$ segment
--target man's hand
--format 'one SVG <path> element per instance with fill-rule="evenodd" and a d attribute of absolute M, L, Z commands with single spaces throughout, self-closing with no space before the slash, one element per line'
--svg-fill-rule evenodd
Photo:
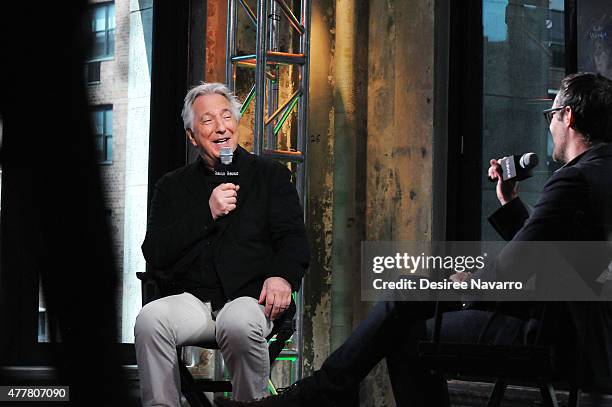
<path fill-rule="evenodd" d="M 237 197 L 237 193 L 239 189 L 239 186 L 231 183 L 222 183 L 213 190 L 209 200 L 209 206 L 213 220 L 215 220 L 219 217 L 226 215 L 236 208 Z"/>
<path fill-rule="evenodd" d="M 271 320 L 275 320 L 281 314 L 289 307 L 291 300 L 291 291 L 292 289 L 290 283 L 282 277 L 269 277 L 264 282 L 262 290 L 258 300 L 259 304 L 265 304 L 264 314 Z"/>
<path fill-rule="evenodd" d="M 518 182 L 513 180 L 503 181 L 502 172 L 501 166 L 496 159 L 490 159 L 490 166 L 488 170 L 488 176 L 493 179 L 497 179 L 497 183 L 496 190 L 497 197 L 501 204 L 504 205 L 514 199 L 518 196 Z"/>
<path fill-rule="evenodd" d="M 449 279 L 453 282 L 464 282 L 470 279 L 473 273 L 469 272 L 459 272 L 454 274 L 450 275 Z"/>

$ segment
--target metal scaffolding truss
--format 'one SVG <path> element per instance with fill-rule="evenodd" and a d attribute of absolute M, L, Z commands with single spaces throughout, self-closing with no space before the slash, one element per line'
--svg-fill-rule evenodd
<path fill-rule="evenodd" d="M 285 0 L 256 0 L 256 14 L 245 0 L 228 0 L 226 63 L 226 81 L 231 90 L 236 90 L 236 71 L 239 66 L 255 69 L 255 80 L 243 103 L 242 112 L 243 114 L 254 101 L 253 153 L 292 164 L 296 187 L 306 214 L 307 116 L 309 79 L 310 0 L 292 0 L 293 10 Z M 296 299 L 296 331 L 293 336 L 294 350 L 284 350 L 280 357 L 296 361 L 291 366 L 293 380 L 301 379 L 302 352 L 303 347 L 302 334 L 303 294 L 301 290 Z M 237 30 L 240 13 L 241 18 L 246 17 L 256 30 L 255 54 L 237 55 Z M 285 100 L 280 102 L 279 75 L 281 66 L 293 67 L 292 72 L 296 79 L 292 94 Z M 295 142 L 289 149 L 278 149 L 278 140 L 280 129 L 284 126 L 297 108 L 296 120 L 292 122 Z M 279 51 L 280 25 L 283 18 L 287 20 L 295 37 L 293 53 Z"/>

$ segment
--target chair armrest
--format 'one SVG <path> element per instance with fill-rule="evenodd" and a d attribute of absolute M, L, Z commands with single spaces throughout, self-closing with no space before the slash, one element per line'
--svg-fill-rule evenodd
<path fill-rule="evenodd" d="M 287 340 L 289 340 L 296 330 L 294 318 L 296 311 L 296 306 L 294 301 L 292 300 L 290 305 L 287 309 L 278 319 L 274 321 L 274 326 L 272 331 L 267 338 L 269 342 L 275 336 L 275 340 L 269 343 L 269 353 L 270 363 L 272 363 L 278 356 L 281 352 Z"/>
<path fill-rule="evenodd" d="M 142 304 L 143 306 L 148 303 L 158 298 L 160 298 L 162 290 L 158 281 L 152 273 L 148 272 L 136 272 L 136 276 L 141 282 L 141 286 Z"/>

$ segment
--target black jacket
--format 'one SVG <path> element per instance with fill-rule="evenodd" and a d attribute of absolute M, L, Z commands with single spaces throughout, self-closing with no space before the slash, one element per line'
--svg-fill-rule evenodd
<path fill-rule="evenodd" d="M 273 276 L 280 276 L 287 280 L 295 291 L 299 290 L 302 278 L 309 263 L 309 250 L 303 220 L 303 214 L 295 187 L 291 183 L 289 170 L 278 162 L 250 154 L 238 145 L 233 159 L 240 172 L 237 208 L 228 215 L 213 221 L 208 202 L 210 195 L 202 159 L 165 175 L 157 182 L 149 214 L 146 236 L 142 248 L 144 256 L 153 273 L 170 287 L 169 293 L 187 291 L 196 288 L 210 264 L 214 267 L 226 298 L 233 299 L 242 296 L 259 297 L 264 279 Z M 202 262 L 205 257 L 211 258 L 212 262 Z"/>
<path fill-rule="evenodd" d="M 520 200 L 516 199 L 503 206 L 489 218 L 490 222 L 504 238 L 514 241 L 609 241 L 612 237 L 612 144 L 601 144 L 593 147 L 556 171 L 546 184 L 539 200 L 530 215 Z M 612 304 L 605 302 L 567 302 L 562 305 L 572 331 L 560 333 L 566 337 L 578 341 L 578 347 L 584 351 L 588 377 L 597 383 L 608 383 L 612 378 Z M 498 305 L 511 313 L 510 307 L 525 307 L 525 303 L 508 303 Z M 587 263 L 584 258 L 576 265 L 577 270 Z M 605 269 L 606 264 L 600 264 L 595 271 L 599 272 Z"/>

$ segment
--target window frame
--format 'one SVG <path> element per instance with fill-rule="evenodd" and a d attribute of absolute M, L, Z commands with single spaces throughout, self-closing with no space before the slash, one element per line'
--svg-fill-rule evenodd
<path fill-rule="evenodd" d="M 98 56 L 88 56 L 85 62 L 100 62 L 114 60 L 115 56 L 115 37 L 116 24 L 115 15 L 113 15 L 113 19 L 115 22 L 112 29 L 109 29 L 110 6 L 112 6 L 114 14 L 115 8 L 115 1 L 110 1 L 108 2 L 95 3 L 89 6 L 89 27 L 92 43 L 90 48 L 93 52 L 94 39 L 97 32 L 105 32 L 105 38 L 104 42 L 105 46 L 105 54 Z M 102 31 L 94 31 L 92 26 L 94 23 L 96 9 L 104 8 L 105 14 L 105 29 Z M 113 44 L 112 54 L 109 50 L 110 39 L 111 35 L 113 36 L 112 40 Z M 112 34 L 109 32 L 112 31 Z"/>
<path fill-rule="evenodd" d="M 450 20 L 448 128 L 446 224 L 446 240 L 459 241 L 480 241 L 482 234 L 482 189 L 481 182 L 482 178 L 483 116 L 484 55 L 483 50 L 484 31 L 482 22 L 483 0 L 472 2 L 451 2 Z M 577 69 L 577 25 L 576 4 L 578 0 L 564 0 L 565 44 L 565 74 L 575 73 Z"/>
<path fill-rule="evenodd" d="M 92 116 L 92 122 L 96 123 L 93 119 L 93 115 L 98 112 L 102 112 L 102 134 L 97 133 L 95 125 L 93 127 L 93 134 L 96 140 L 96 151 L 100 154 L 98 148 L 98 138 L 102 138 L 102 157 L 105 159 L 100 159 L 100 155 L 98 159 L 98 163 L 104 165 L 109 165 L 113 164 L 113 150 L 112 146 L 113 140 L 113 121 L 112 117 L 114 116 L 113 109 L 113 105 L 107 104 L 102 105 L 97 105 L 91 106 L 90 112 Z M 107 113 L 111 112 L 111 122 L 110 126 L 111 134 L 106 134 L 107 124 Z M 111 145 L 110 152 L 109 154 L 108 144 L 109 138 Z"/>
<path fill-rule="evenodd" d="M 85 82 L 88 86 L 95 85 L 99 85 L 101 82 L 101 61 L 89 61 L 84 64 L 85 74 Z M 97 79 L 92 79 L 92 72 L 94 72 L 97 71 Z"/>

